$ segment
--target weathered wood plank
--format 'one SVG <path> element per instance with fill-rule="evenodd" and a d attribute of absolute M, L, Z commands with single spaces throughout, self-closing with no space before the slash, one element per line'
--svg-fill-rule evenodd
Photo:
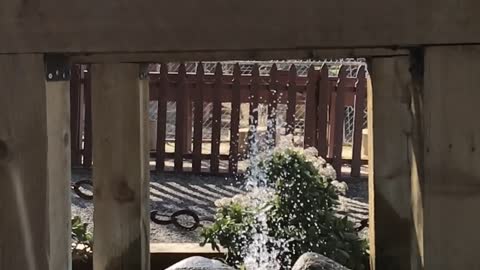
<path fill-rule="evenodd" d="M 419 44 L 441 44 L 480 43 L 480 19 L 477 15 L 480 5 L 477 0 L 465 0 L 461 2 L 446 0 L 393 0 L 389 1 L 377 0 L 354 1 L 342 0 L 328 2 L 312 0 L 293 1 L 285 0 L 267 0 L 259 2 L 254 0 L 234 1 L 209 0 L 205 1 L 183 0 L 170 3 L 166 9 L 164 1 L 144 0 L 136 1 L 134 6 L 130 3 L 114 1 L 78 1 L 44 0 L 40 1 L 1 1 L 0 6 L 0 33 L 2 37 L 0 53 L 37 52 L 165 52 L 246 50 L 315 48 L 378 47 L 409 46 Z M 193 28 L 190 20 L 200 13 L 204 19 L 196 21 Z M 276 20 L 276 18 L 290 18 L 287 20 Z M 275 28 L 268 22 L 275 21 Z M 258 23 L 258 18 L 262 18 L 263 23 Z M 218 25 L 213 30 L 212 25 Z"/>
<path fill-rule="evenodd" d="M 330 100 L 330 93 L 331 93 L 328 74 L 328 66 L 324 65 L 320 72 L 320 76 L 318 84 L 319 89 L 318 90 L 318 115 L 317 132 L 318 136 L 317 141 L 317 146 L 318 152 L 321 157 L 326 158 L 328 153 L 327 130 L 328 109 L 328 105 Z"/>
<path fill-rule="evenodd" d="M 47 120 L 48 152 L 47 159 L 49 163 L 48 169 L 49 207 L 49 220 L 56 225 L 55 229 L 50 233 L 49 239 L 50 243 L 49 258 L 51 265 L 51 269 L 70 269 L 71 263 L 70 253 L 67 257 L 63 249 L 71 247 L 71 196 L 70 192 L 71 166 L 71 147 L 70 149 L 71 138 L 69 126 L 70 118 L 70 81 L 62 81 L 60 82 L 46 82 L 47 110 Z"/>
<path fill-rule="evenodd" d="M 169 86 L 167 76 L 168 72 L 168 68 L 166 64 L 161 64 L 160 77 L 158 91 L 158 96 L 157 100 L 158 104 L 157 117 L 157 132 L 156 155 L 156 171 L 159 172 L 163 171 L 165 167 L 165 147 L 166 133 L 166 129 L 167 115 L 166 117 L 167 109 L 167 100 L 166 95 Z"/>
<path fill-rule="evenodd" d="M 239 137 L 240 115 L 240 85 L 241 71 L 238 62 L 234 67 L 233 75 L 234 79 L 232 89 L 231 115 L 230 132 L 230 140 L 229 163 L 229 173 L 236 174 L 238 170 L 239 148 Z"/>
<path fill-rule="evenodd" d="M 83 167 L 90 168 L 92 164 L 92 112 L 91 93 L 92 89 L 91 82 L 92 84 L 91 78 L 90 65 L 87 72 L 84 73 L 84 91 L 85 113 L 84 139 L 83 160 Z"/>
<path fill-rule="evenodd" d="M 94 168 L 93 172 L 94 194 L 94 269 L 132 269 L 149 270 L 149 184 L 148 155 L 148 81 L 139 79 L 140 68 L 138 64 L 103 64 L 101 65 L 92 65 L 92 97 L 94 144 Z"/>
<path fill-rule="evenodd" d="M 196 77 L 197 75 L 196 87 L 194 95 L 194 130 L 193 147 L 192 170 L 195 173 L 200 173 L 201 171 L 202 152 L 203 134 L 203 114 L 204 110 L 203 101 L 204 75 L 204 68 L 202 62 L 198 65 Z"/>
<path fill-rule="evenodd" d="M 276 64 L 273 64 L 270 73 L 270 77 L 269 90 L 270 92 L 268 98 L 268 105 L 267 126 L 267 130 L 268 142 L 272 147 L 276 145 L 276 140 L 277 118 L 277 108 L 279 96 L 280 91 L 277 77 L 278 73 Z"/>
<path fill-rule="evenodd" d="M 82 158 L 81 149 L 82 140 L 81 123 L 81 112 L 82 102 L 81 104 L 82 82 L 81 73 L 82 73 L 80 65 L 74 65 L 71 70 L 70 91 L 70 100 L 71 112 L 70 119 L 71 141 L 72 165 L 77 167 L 81 165 L 81 156 Z"/>
<path fill-rule="evenodd" d="M 313 66 L 310 66 L 308 73 L 308 80 L 306 97 L 305 114 L 305 120 L 304 143 L 304 147 L 311 147 L 316 145 L 316 134 L 317 100 L 318 100 L 317 93 L 317 85 L 318 75 Z"/>
<path fill-rule="evenodd" d="M 476 244 L 480 241 L 478 230 L 480 226 L 480 217 L 477 213 L 480 202 L 480 140 L 480 122 L 475 119 L 480 113 L 478 86 L 480 82 L 478 63 L 480 59 L 480 46 L 450 46 L 452 47 L 425 48 L 425 65 L 423 107 L 424 117 L 424 168 L 425 180 L 423 189 L 424 195 L 424 234 L 425 268 L 442 270 L 447 269 L 480 269 Z"/>
<path fill-rule="evenodd" d="M 357 77 L 358 77 L 357 90 L 355 96 L 355 102 L 354 111 L 355 109 L 354 119 L 353 142 L 352 158 L 351 177 L 360 177 L 361 158 L 362 138 L 362 133 L 364 122 L 364 116 L 366 93 L 366 70 L 364 66 L 360 68 Z"/>
<path fill-rule="evenodd" d="M 335 103 L 334 110 L 330 110 L 332 114 L 333 112 L 335 121 L 332 121 L 330 128 L 334 133 L 334 137 L 330 137 L 331 143 L 333 140 L 333 146 L 332 150 L 333 154 L 333 166 L 339 176 L 341 174 L 342 158 L 344 133 L 343 127 L 345 116 L 345 91 L 346 93 L 345 85 L 345 81 L 347 74 L 346 66 L 342 66 L 339 72 L 337 89 L 336 90 L 336 96 L 334 100 Z"/>
<path fill-rule="evenodd" d="M 0 55 L 0 177 L 2 184 L 0 192 L 0 269 L 18 269 L 61 270 L 70 268 L 70 195 L 69 191 L 70 177 L 69 82 L 45 83 L 43 55 L 36 55 Z"/>
<path fill-rule="evenodd" d="M 252 69 L 252 73 L 251 80 L 249 95 L 249 118 L 248 143 L 248 152 L 250 153 L 253 148 L 252 149 L 252 145 L 256 143 L 258 138 L 257 134 L 258 120 L 259 93 L 258 92 L 260 76 L 259 72 L 259 68 L 258 64 L 255 64 Z"/>
<path fill-rule="evenodd" d="M 295 129 L 295 116 L 296 108 L 297 88 L 296 81 L 297 75 L 297 71 L 295 65 L 291 65 L 289 72 L 289 76 L 287 96 L 288 100 L 287 101 L 287 109 L 286 120 L 287 124 L 286 129 L 286 134 L 293 134 Z"/>
<path fill-rule="evenodd" d="M 411 100 L 413 80 L 409 71 L 411 65 L 408 57 L 394 57 L 390 58 L 372 58 L 371 74 L 373 87 L 367 87 L 368 94 L 369 162 L 369 175 L 370 233 L 370 253 L 373 269 L 422 269 L 421 264 L 422 257 L 418 248 L 422 243 L 416 239 L 414 220 L 412 216 L 412 184 L 416 174 L 413 168 L 415 164 L 414 151 L 412 141 L 413 124 L 412 117 Z"/>
<path fill-rule="evenodd" d="M 211 151 L 212 159 L 211 157 L 210 171 L 213 173 L 217 173 L 219 169 L 219 163 L 221 131 L 222 105 L 220 99 L 220 94 L 222 91 L 222 76 L 223 72 L 221 63 L 217 63 L 215 71 L 215 84 L 213 89 L 212 116 Z"/>
<path fill-rule="evenodd" d="M 372 56 L 392 56 L 409 55 L 408 49 L 392 48 L 376 48 L 347 48 L 325 49 L 296 48 L 276 50 L 256 50 L 234 51 L 209 51 L 187 52 L 142 53 L 99 53 L 77 54 L 71 56 L 72 62 L 77 63 L 116 63 L 120 62 L 131 63 L 131 62 L 150 63 L 173 62 L 198 60 L 205 61 L 227 61 L 233 59 L 262 60 L 283 59 L 324 59 L 347 58 L 356 58 Z"/>
<path fill-rule="evenodd" d="M 186 71 L 185 64 L 181 63 L 179 68 L 178 75 L 178 80 L 176 92 L 176 109 L 175 120 L 175 151 L 174 168 L 175 172 L 183 172 L 183 162 L 185 151 L 185 143 L 186 131 L 185 127 L 186 123 L 186 112 L 187 106 L 186 104 L 187 100 L 186 93 L 187 95 L 186 82 Z"/>

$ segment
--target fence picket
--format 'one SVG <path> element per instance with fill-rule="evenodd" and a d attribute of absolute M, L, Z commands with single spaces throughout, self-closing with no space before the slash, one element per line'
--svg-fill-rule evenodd
<path fill-rule="evenodd" d="M 230 129 L 230 139 L 229 162 L 229 173 L 236 174 L 238 170 L 239 146 L 239 132 L 240 110 L 240 84 L 241 74 L 240 65 L 237 63 L 234 67 L 233 76 L 234 78 L 232 88 L 231 116 Z"/>
<path fill-rule="evenodd" d="M 259 68 L 258 64 L 254 64 L 252 71 L 252 75 L 250 87 L 249 106 L 249 120 L 248 143 L 248 152 L 250 153 L 252 145 L 256 142 L 258 123 L 258 116 L 259 94 L 258 92 L 260 75 L 259 72 Z"/>
<path fill-rule="evenodd" d="M 185 127 L 186 123 L 186 112 L 188 97 L 187 98 L 186 79 L 186 71 L 185 64 L 181 63 L 179 68 L 178 75 L 177 87 L 176 92 L 176 114 L 175 137 L 175 149 L 174 168 L 175 172 L 183 172 L 183 157 L 185 148 L 186 134 L 187 136 Z"/>
<path fill-rule="evenodd" d="M 288 89 L 287 109 L 286 122 L 287 120 L 286 134 L 294 134 L 295 127 L 295 123 L 296 101 L 296 93 L 297 89 L 296 85 L 297 73 L 296 67 L 295 65 L 291 65 L 289 72 Z"/>
<path fill-rule="evenodd" d="M 192 168 L 192 172 L 197 173 L 201 172 L 202 153 L 203 133 L 203 99 L 204 77 L 204 71 L 203 64 L 199 63 L 197 67 L 196 82 L 196 88 L 194 96 L 194 132 L 193 147 Z"/>
<path fill-rule="evenodd" d="M 321 68 L 318 84 L 318 110 L 317 133 L 317 146 L 318 152 L 321 157 L 326 158 L 328 153 L 327 130 L 327 124 L 328 108 L 330 97 L 331 90 L 330 89 L 329 74 L 328 65 L 323 65 L 322 70 Z"/>
<path fill-rule="evenodd" d="M 317 80 L 318 76 L 313 66 L 310 66 L 308 73 L 308 78 L 306 96 L 305 112 L 304 139 L 304 144 L 305 148 L 317 145 L 316 144 L 316 119 L 317 113 L 316 109 L 317 105 Z"/>
<path fill-rule="evenodd" d="M 333 166 L 337 173 L 337 176 L 341 174 L 342 161 L 343 143 L 343 124 L 345 116 L 345 108 L 344 104 L 345 100 L 345 93 L 346 89 L 345 84 L 346 84 L 347 68 L 346 66 L 342 66 L 339 73 L 338 82 L 336 89 L 335 108 L 334 112 L 336 120 L 333 127 L 330 127 L 334 130 L 333 147 Z"/>
<path fill-rule="evenodd" d="M 211 166 L 210 171 L 213 173 L 219 173 L 219 163 L 221 131 L 221 119 L 222 115 L 221 113 L 222 107 L 221 100 L 220 100 L 223 84 L 222 78 L 223 74 L 222 67 L 221 63 L 217 63 L 215 71 L 215 84 L 213 89 L 212 104 L 213 102 L 212 119 L 212 128 L 211 151 L 212 156 L 211 161 Z"/>
<path fill-rule="evenodd" d="M 365 108 L 366 86 L 366 75 L 365 66 L 362 66 L 359 70 L 357 76 L 358 80 L 356 88 L 354 114 L 353 146 L 352 154 L 351 177 L 360 177 L 361 158 L 362 138 L 362 132 L 364 121 L 363 117 Z"/>
<path fill-rule="evenodd" d="M 160 79 L 158 83 L 158 90 L 157 99 L 158 104 L 157 115 L 157 132 L 156 155 L 156 168 L 157 172 L 164 171 L 165 163 L 165 150 L 166 130 L 166 126 L 167 118 L 166 120 L 167 106 L 167 101 L 166 97 L 169 85 L 167 76 L 168 74 L 168 66 L 165 64 L 161 64 L 160 71 Z"/>
<path fill-rule="evenodd" d="M 275 146 L 276 142 L 276 128 L 277 124 L 276 120 L 277 116 L 277 109 L 278 95 L 280 90 L 278 86 L 278 73 L 276 64 L 273 64 L 270 73 L 269 96 L 268 104 L 267 129 L 267 133 L 269 137 L 268 143 L 271 143 L 270 147 Z"/>

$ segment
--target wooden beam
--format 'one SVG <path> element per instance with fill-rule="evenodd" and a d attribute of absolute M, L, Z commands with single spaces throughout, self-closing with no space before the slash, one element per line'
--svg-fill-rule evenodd
<path fill-rule="evenodd" d="M 53 270 L 70 269 L 70 198 L 69 187 L 70 181 L 69 82 L 45 83 L 43 55 L 0 55 L 0 177 L 2 184 L 0 191 L 0 269 L 24 269 Z"/>
<path fill-rule="evenodd" d="M 328 1 L 306 0 L 297 1 L 283 0 L 251 0 L 237 1 L 207 0 L 203 1 L 185 0 L 170 2 L 151 0 L 139 0 L 134 4 L 110 0 L 98 1 L 90 0 L 82 1 L 45 0 L 41 1 L 1 1 L 0 6 L 0 34 L 2 38 L 0 53 L 53 52 L 91 53 L 98 52 L 190 52 L 213 51 L 243 51 L 328 48 L 399 47 L 416 45 L 480 43 L 480 19 L 476 11 L 480 9 L 480 3 L 476 0 L 453 1 L 449 0 L 389 0 L 372 0 L 356 1 L 346 0 Z M 202 19 L 191 23 L 201 13 Z"/>
<path fill-rule="evenodd" d="M 238 60 L 242 59 L 249 60 L 270 60 L 274 59 L 278 60 L 299 59 L 324 59 L 343 58 L 382 57 L 408 55 L 408 50 L 399 48 L 347 48 L 325 49 L 305 49 L 297 48 L 277 50 L 254 50 L 247 47 L 242 50 L 216 51 L 201 51 L 179 52 L 137 53 L 90 53 L 86 54 L 82 53 L 70 55 L 72 63 L 116 63 L 120 62 L 129 63 L 152 63 L 194 61 L 223 61 L 235 59 Z"/>
<path fill-rule="evenodd" d="M 124 269 L 134 269 L 145 270 L 149 269 L 149 180 L 148 157 L 148 81 L 139 79 L 140 69 L 139 64 L 94 64 L 92 70 L 93 149 L 94 214 L 94 268 L 103 270 Z"/>
<path fill-rule="evenodd" d="M 372 269 L 392 269 L 396 270 L 421 269 L 421 249 L 418 244 L 422 240 L 417 237 L 415 222 L 422 222 L 413 218 L 412 204 L 413 181 L 418 179 L 417 171 L 413 170 L 419 158 L 415 159 L 415 155 L 418 151 L 412 142 L 414 129 L 413 120 L 414 111 L 411 106 L 413 78 L 410 74 L 410 58 L 406 56 L 386 58 L 373 58 L 371 68 L 373 88 L 369 85 L 368 90 L 369 166 L 370 235 L 370 250 Z M 420 212 L 423 205 L 415 205 Z"/>
<path fill-rule="evenodd" d="M 424 151 L 425 194 L 424 198 L 425 210 L 424 214 L 425 264 L 425 269 L 480 269 L 476 245 L 480 240 L 478 229 L 480 225 L 480 217 L 477 213 L 480 202 L 480 140 L 480 123 L 476 118 L 480 113 L 478 84 L 480 85 L 480 71 L 478 65 L 480 58 L 480 46 L 452 46 L 450 47 L 434 47 L 426 48 L 425 54 L 424 127 L 425 146 Z"/>

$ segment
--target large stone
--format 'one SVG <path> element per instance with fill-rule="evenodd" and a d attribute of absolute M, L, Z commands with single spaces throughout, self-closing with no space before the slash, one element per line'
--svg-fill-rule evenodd
<path fill-rule="evenodd" d="M 183 260 L 173 265 L 166 269 L 167 270 L 234 270 L 234 268 L 224 264 L 221 262 L 217 260 L 210 259 L 198 256 L 194 256 Z"/>
<path fill-rule="evenodd" d="M 336 262 L 322 255 L 313 252 L 309 252 L 302 255 L 297 261 L 291 270 L 347 270 L 349 269 Z"/>

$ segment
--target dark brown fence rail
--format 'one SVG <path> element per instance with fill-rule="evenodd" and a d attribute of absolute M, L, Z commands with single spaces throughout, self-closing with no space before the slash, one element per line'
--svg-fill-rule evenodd
<path fill-rule="evenodd" d="M 318 70 L 311 66 L 307 76 L 298 76 L 294 65 L 288 70 L 279 70 L 273 65 L 268 76 L 260 76 L 258 64 L 254 66 L 251 74 L 242 75 L 238 63 L 234 68 L 232 74 L 223 74 L 222 67 L 219 63 L 213 74 L 205 74 L 203 66 L 199 64 L 195 73 L 187 72 L 184 64 L 180 64 L 177 72 L 168 72 L 167 65 L 161 65 L 160 73 L 150 73 L 150 100 L 158 102 L 155 136 L 151 154 L 151 163 L 158 172 L 166 171 L 220 174 L 236 174 L 242 159 L 241 148 L 248 149 L 251 142 L 246 141 L 247 147 L 242 146 L 240 123 L 242 105 L 248 104 L 249 125 L 248 136 L 257 130 L 259 119 L 259 105 L 265 105 L 268 109 L 267 117 L 270 123 L 267 128 L 271 137 L 276 139 L 276 133 L 283 128 L 283 134 L 294 134 L 296 127 L 295 115 L 297 106 L 305 106 L 305 115 L 303 129 L 303 146 L 316 146 L 320 155 L 326 158 L 339 173 L 343 166 L 351 167 L 351 177 L 360 177 L 361 166 L 368 162 L 362 158 L 362 131 L 364 127 L 364 116 L 367 81 L 365 67 L 360 67 L 356 78 L 347 77 L 346 67 L 342 67 L 338 73 L 338 77 L 330 77 L 327 65 Z M 75 66 L 72 73 L 71 88 L 71 102 L 72 162 L 74 167 L 90 167 L 92 162 L 91 113 L 90 95 L 92 90 L 88 66 Z M 346 106 L 354 106 L 354 120 L 353 143 L 350 156 L 345 157 L 343 130 Z M 175 140 L 171 142 L 167 141 L 167 104 L 172 101 L 176 103 L 175 116 Z M 205 131 L 203 113 L 205 104 L 212 104 L 211 123 L 211 139 L 206 142 L 203 135 Z M 275 114 L 278 106 L 287 106 L 285 118 L 287 124 L 283 127 L 278 127 Z M 229 121 L 229 135 L 226 142 L 222 135 L 222 121 Z M 225 104 L 229 105 L 229 119 L 223 119 L 222 109 Z"/>

